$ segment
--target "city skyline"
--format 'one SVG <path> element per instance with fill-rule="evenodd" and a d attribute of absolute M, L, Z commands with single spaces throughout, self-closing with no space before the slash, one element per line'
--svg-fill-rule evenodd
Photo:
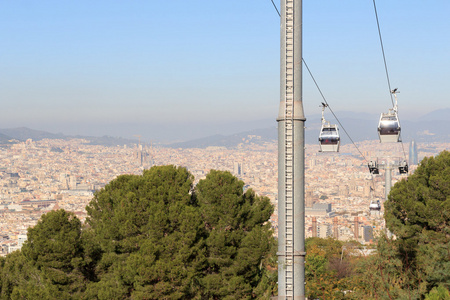
<path fill-rule="evenodd" d="M 82 139 L 56 140 L 27 141 L 2 147 L 0 151 L 0 158 L 4 166 L 0 171 L 1 194 L 0 209 L 2 216 L 1 229 L 8 238 L 3 240 L 2 244 L 10 245 L 8 252 L 18 249 L 15 245 L 26 233 L 27 227 L 35 225 L 41 215 L 51 210 L 62 209 L 76 213 L 77 217 L 84 221 L 86 216 L 85 205 L 92 199 L 94 190 L 99 190 L 119 175 L 128 174 L 141 175 L 143 170 L 153 166 L 174 165 L 186 168 L 194 177 L 196 182 L 205 178 L 211 169 L 228 171 L 245 183 L 245 188 L 252 188 L 258 195 L 268 197 L 273 205 L 277 202 L 277 144 L 273 142 L 263 146 L 250 142 L 236 149 L 226 149 L 222 147 L 212 147 L 205 149 L 189 149 L 157 147 L 143 150 L 144 159 L 139 155 L 140 147 L 131 147 L 121 146 L 109 147 L 86 144 Z M 306 216 L 307 226 L 304 231 L 308 237 L 315 235 L 311 226 L 312 216 L 317 218 L 317 236 L 323 237 L 332 233 L 328 230 L 336 220 L 339 227 L 338 237 L 342 240 L 364 238 L 362 227 L 359 234 L 351 230 L 354 218 L 358 216 L 360 226 L 376 224 L 376 233 L 380 233 L 384 227 L 382 214 L 370 212 L 371 200 L 379 200 L 382 205 L 385 198 L 385 169 L 377 175 L 369 174 L 365 160 L 355 148 L 350 145 L 342 145 L 345 155 L 323 155 L 318 152 L 319 145 L 306 148 Z M 392 154 L 400 155 L 401 149 L 392 144 L 381 144 L 375 141 L 367 141 L 360 144 L 360 149 L 368 159 L 375 157 L 386 157 Z M 449 148 L 449 142 L 424 144 L 417 148 L 419 161 L 425 157 L 433 156 Z M 391 179 L 393 183 L 407 177 L 393 169 Z M 276 209 L 270 220 L 276 231 L 278 215 Z M 413 164 L 409 172 L 413 173 L 417 166 Z"/>
<path fill-rule="evenodd" d="M 166 3 L 104 1 L 68 3 L 53 1 L 3 3 L 0 22 L 3 38 L 0 95 L 4 104 L 0 118 L 0 128 L 27 127 L 68 134 L 105 134 L 131 137 L 135 134 L 151 134 L 162 130 L 168 139 L 181 139 L 189 134 L 200 137 L 214 134 L 221 130 L 226 134 L 237 132 L 237 128 L 260 128 L 262 123 L 272 118 L 274 127 L 279 101 L 279 18 L 271 1 L 257 1 L 213 3 L 205 1 Z M 387 86 L 372 1 L 364 2 L 354 0 L 345 2 L 303 2 L 303 56 L 333 110 L 380 114 L 391 106 Z M 450 75 L 449 43 L 443 37 L 450 23 L 446 16 L 450 4 L 442 0 L 429 5 L 416 0 L 405 4 L 378 1 L 377 7 L 392 87 L 399 88 L 399 113 L 402 118 L 413 118 L 448 106 L 446 97 L 450 91 L 444 80 Z M 307 118 L 319 113 L 321 97 L 308 74 L 304 69 L 304 103 L 307 122 L 315 121 Z"/>

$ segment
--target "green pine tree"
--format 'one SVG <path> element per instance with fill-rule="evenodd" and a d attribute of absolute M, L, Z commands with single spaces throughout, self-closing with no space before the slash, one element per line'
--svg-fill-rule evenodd
<path fill-rule="evenodd" d="M 208 234 L 206 241 L 207 257 L 207 265 L 204 270 L 205 275 L 200 281 L 202 288 L 202 297 L 209 299 L 251 299 L 255 297 L 263 297 L 268 296 L 261 289 L 260 284 L 264 284 L 267 290 L 274 290 L 275 281 L 268 282 L 274 279 L 273 273 L 275 272 L 273 264 L 275 255 L 275 242 L 269 221 L 273 208 L 268 198 L 258 196 L 251 190 L 243 191 L 244 183 L 227 172 L 212 170 L 205 179 L 200 181 L 195 189 L 195 196 L 199 204 L 203 222 Z"/>

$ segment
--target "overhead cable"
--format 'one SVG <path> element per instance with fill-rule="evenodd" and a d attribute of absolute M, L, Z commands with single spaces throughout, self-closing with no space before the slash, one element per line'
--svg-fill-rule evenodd
<path fill-rule="evenodd" d="M 344 127 L 339 120 L 329 105 L 319 86 L 316 81 L 311 71 L 306 63 L 306 62 L 302 57 L 302 61 L 306 67 L 309 73 L 319 92 L 322 98 L 327 105 L 333 115 L 352 143 L 366 162 L 367 162 L 367 160 L 363 154 L 359 149 Z M 281 18 L 281 15 L 275 4 L 273 0 L 271 0 L 272 3 L 276 11 Z"/>
<path fill-rule="evenodd" d="M 392 96 L 392 92 L 389 76 L 387 64 L 385 54 L 382 37 L 379 22 L 376 5 L 375 0 L 373 0 L 373 3 L 375 15 L 377 23 L 378 32 L 383 58 L 385 69 L 388 86 L 388 89 L 390 96 L 393 107 L 394 105 L 394 101 Z"/>
<path fill-rule="evenodd" d="M 373 0 L 374 11 L 377 23 L 378 32 L 383 58 L 385 69 L 388 87 L 391 100 L 393 106 L 395 106 L 392 94 L 393 94 L 391 87 L 390 81 L 387 64 L 385 54 L 382 37 L 381 32 L 377 10 L 375 0 Z M 402 140 L 401 142 L 402 148 L 405 161 L 406 161 L 406 154 Z M 398 114 L 397 117 L 398 119 Z"/>

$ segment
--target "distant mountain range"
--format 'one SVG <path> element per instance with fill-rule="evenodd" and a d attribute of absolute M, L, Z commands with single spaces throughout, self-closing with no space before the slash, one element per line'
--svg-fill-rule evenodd
<path fill-rule="evenodd" d="M 44 139 L 62 139 L 67 140 L 76 138 L 79 139 L 83 139 L 88 140 L 90 144 L 95 145 L 112 146 L 121 145 L 128 144 L 126 145 L 136 144 L 136 140 L 126 139 L 119 137 L 104 136 L 100 137 L 84 136 L 73 136 L 65 135 L 61 133 L 56 134 L 38 130 L 34 130 L 29 128 L 23 127 L 18 128 L 0 129 L 0 144 L 8 144 L 26 141 L 26 140 L 31 139 L 37 141 Z"/>
<path fill-rule="evenodd" d="M 400 120 L 402 131 L 401 135 L 403 142 L 409 142 L 414 139 L 417 142 L 439 142 L 450 141 L 450 108 L 435 111 L 418 118 L 414 121 L 406 120 L 404 121 Z M 345 112 L 340 112 L 335 114 L 339 117 L 340 124 L 334 119 L 328 119 L 332 123 L 337 123 L 339 127 L 342 144 L 346 144 L 351 143 L 351 140 L 358 142 L 366 140 L 378 140 L 377 128 L 379 120 L 379 115 L 363 113 Z M 189 141 L 169 144 L 168 147 L 179 148 L 204 148 L 210 146 L 235 147 L 250 136 L 259 136 L 260 138 L 251 140 L 252 143 L 256 143 L 263 144 L 271 141 L 276 142 L 278 137 L 277 128 L 274 126 L 267 128 L 248 131 L 226 136 L 221 135 L 217 135 Z M 305 144 L 311 144 L 318 143 L 318 137 L 321 126 L 321 115 L 318 114 L 307 117 L 305 133 Z M 352 138 L 350 139 L 347 134 Z"/>
<path fill-rule="evenodd" d="M 402 138 L 403 142 L 409 142 L 414 139 L 418 143 L 429 142 L 441 142 L 450 141 L 450 108 L 435 111 L 425 115 L 413 121 L 409 120 L 404 121 L 400 120 L 402 129 Z M 233 148 L 244 142 L 262 145 L 269 142 L 276 142 L 278 134 L 275 126 L 259 129 L 242 132 L 230 135 L 222 135 L 218 134 L 198 139 L 168 144 L 164 145 L 167 147 L 178 148 L 204 148 L 213 146 Z M 86 136 L 72 136 L 59 133 L 55 134 L 44 131 L 35 130 L 24 127 L 19 128 L 0 129 L 0 143 L 4 144 L 21 142 L 30 139 L 35 140 L 50 139 L 63 139 L 67 140 L 75 138 L 84 139 L 93 145 L 115 146 L 118 145 L 133 145 L 137 143 L 137 140 L 118 137 L 104 136 L 100 137 Z M 352 143 L 347 134 L 348 134 L 354 142 L 358 142 L 366 140 L 378 140 L 377 127 L 379 119 L 379 115 L 365 113 L 365 114 L 350 112 L 340 112 L 336 114 L 340 121 L 339 127 L 342 144 Z M 314 144 L 318 142 L 318 136 L 321 125 L 320 119 L 322 115 L 317 115 L 307 116 L 305 135 L 305 144 Z M 338 123 L 336 120 L 329 118 L 330 123 Z"/>

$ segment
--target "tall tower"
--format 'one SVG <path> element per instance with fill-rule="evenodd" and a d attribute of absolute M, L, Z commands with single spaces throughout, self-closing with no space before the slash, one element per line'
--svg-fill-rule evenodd
<path fill-rule="evenodd" d="M 278 240 L 278 299 L 305 299 L 305 271 L 304 267 L 305 259 L 305 185 L 305 157 L 304 148 L 305 120 L 302 102 L 302 0 L 281 0 L 280 83 L 280 100 L 279 113 L 277 118 L 278 126 Z"/>
<path fill-rule="evenodd" d="M 316 217 L 312 217 L 312 237 L 317 237 L 317 221 Z"/>
<path fill-rule="evenodd" d="M 333 238 L 338 239 L 339 237 L 338 219 L 337 217 L 336 217 L 334 217 L 333 222 Z"/>
<path fill-rule="evenodd" d="M 388 196 L 390 192 L 392 183 L 392 166 L 391 166 L 388 161 L 385 167 L 385 201 L 389 200 L 388 199 Z"/>
<path fill-rule="evenodd" d="M 355 217 L 354 220 L 354 237 L 357 241 L 359 238 L 359 222 L 358 217 Z"/>
<path fill-rule="evenodd" d="M 418 163 L 418 156 L 417 145 L 415 141 L 413 140 L 412 140 L 409 147 L 409 165 L 417 165 Z"/>
<path fill-rule="evenodd" d="M 233 167 L 233 172 L 234 174 L 232 175 L 239 176 L 240 174 L 240 167 L 238 162 L 234 162 Z"/>

